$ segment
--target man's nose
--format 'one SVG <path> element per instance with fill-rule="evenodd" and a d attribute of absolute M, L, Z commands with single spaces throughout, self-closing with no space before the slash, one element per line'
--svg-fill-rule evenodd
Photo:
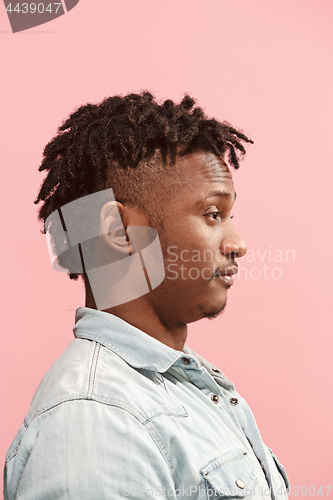
<path fill-rule="evenodd" d="M 230 225 L 226 234 L 225 234 L 221 244 L 221 250 L 223 254 L 227 257 L 233 256 L 233 258 L 237 258 L 242 257 L 247 253 L 247 247 L 245 242 L 232 223 L 230 221 Z"/>

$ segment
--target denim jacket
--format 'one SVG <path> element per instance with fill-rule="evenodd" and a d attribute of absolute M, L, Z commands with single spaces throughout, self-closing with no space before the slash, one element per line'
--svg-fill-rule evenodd
<path fill-rule="evenodd" d="M 236 392 L 233 384 L 218 369 L 185 346 L 183 351 L 174 350 L 117 317 L 107 313 L 87 308 L 81 308 L 76 311 L 75 338 L 46 374 L 38 386 L 29 411 L 6 456 L 4 475 L 4 500 L 43 500 L 64 499 L 87 500 L 155 498 L 177 499 L 226 499 L 234 498 L 286 500 L 289 483 L 284 469 L 270 449 L 263 442 L 251 411 L 244 399 Z"/>

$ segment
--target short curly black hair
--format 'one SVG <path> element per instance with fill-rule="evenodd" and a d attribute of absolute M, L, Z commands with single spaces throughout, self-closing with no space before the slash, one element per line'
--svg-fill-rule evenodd
<path fill-rule="evenodd" d="M 200 107 L 194 107 L 196 101 L 186 94 L 178 105 L 171 100 L 167 100 L 160 105 L 149 91 L 139 93 L 105 98 L 100 104 L 88 104 L 81 107 L 76 111 L 59 127 L 57 135 L 48 143 L 43 152 L 44 156 L 38 171 L 49 171 L 42 184 L 35 203 L 44 202 L 38 213 L 38 219 L 44 223 L 50 214 L 64 205 L 89 194 L 111 187 L 117 200 L 135 205 L 149 213 L 156 210 L 154 199 L 154 185 L 159 184 L 169 174 L 178 154 L 182 156 L 198 151 L 211 152 L 220 157 L 225 157 L 234 168 L 239 168 L 239 161 L 245 152 L 242 142 L 253 143 L 251 139 L 225 121 L 221 122 L 214 119 L 208 119 Z M 70 278 L 77 279 L 79 275 L 71 273 Z"/>

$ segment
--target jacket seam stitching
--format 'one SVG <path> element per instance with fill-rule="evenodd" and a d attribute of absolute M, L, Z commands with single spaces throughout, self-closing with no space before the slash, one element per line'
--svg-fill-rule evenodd
<path fill-rule="evenodd" d="M 95 345 L 91 363 L 90 374 L 89 372 L 88 388 L 87 393 L 86 395 L 87 399 L 92 399 L 93 390 L 96 377 L 97 367 L 100 352 L 101 344 L 95 342 Z"/>
<path fill-rule="evenodd" d="M 148 423 L 147 427 L 149 430 L 149 434 L 151 438 L 154 442 L 160 452 L 160 453 L 168 466 L 172 475 L 173 481 L 175 485 L 176 483 L 176 478 L 175 469 L 173 465 L 172 461 L 168 453 L 165 445 L 158 433 L 150 423 Z"/>

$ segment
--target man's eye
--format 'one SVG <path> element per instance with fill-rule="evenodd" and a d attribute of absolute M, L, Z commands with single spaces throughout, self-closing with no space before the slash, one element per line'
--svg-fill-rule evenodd
<path fill-rule="evenodd" d="M 221 212 L 217 211 L 213 212 L 211 212 L 207 214 L 206 215 L 213 220 L 218 220 L 222 221 L 223 219 Z M 230 219 L 231 219 L 235 216 L 231 215 L 230 214 Z"/>
<path fill-rule="evenodd" d="M 222 220 L 221 212 L 217 211 L 215 212 L 211 212 L 207 214 L 206 215 L 210 218 L 214 220 Z"/>

